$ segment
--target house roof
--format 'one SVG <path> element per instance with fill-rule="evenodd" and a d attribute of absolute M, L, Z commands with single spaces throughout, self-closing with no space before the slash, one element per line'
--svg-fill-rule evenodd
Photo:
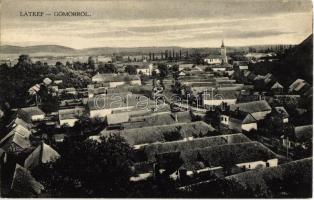
<path fill-rule="evenodd" d="M 24 198 L 35 197 L 41 193 L 44 188 L 44 186 L 35 180 L 29 171 L 18 164 L 16 164 L 15 171 L 13 176 L 13 180 L 11 185 L 11 189 L 14 193 L 16 196 L 14 197 L 20 197 Z"/>
<path fill-rule="evenodd" d="M 20 125 L 18 125 L 12 129 L 4 138 L 2 138 L 0 142 L 0 146 L 4 148 L 3 149 L 9 148 L 9 146 L 13 143 L 17 145 L 19 147 L 23 149 L 28 148 L 32 145 L 30 145 L 29 136 L 31 135 L 31 131 L 24 127 Z"/>
<path fill-rule="evenodd" d="M 45 114 L 40 108 L 36 107 L 27 107 L 19 109 L 18 113 L 18 117 L 19 117 L 25 121 L 27 122 L 31 122 L 31 120 L 32 116 L 39 115 L 45 115 Z"/>
<path fill-rule="evenodd" d="M 100 136 L 108 136 L 112 134 L 117 134 L 125 138 L 127 142 L 131 145 L 136 145 L 153 143 L 158 142 L 166 142 L 165 134 L 172 134 L 179 133 L 182 138 L 189 137 L 196 135 L 207 135 L 216 130 L 213 127 L 201 121 L 196 122 L 188 123 L 181 123 L 168 125 L 152 126 L 131 129 L 127 129 L 120 131 L 109 131 L 105 130 L 101 132 Z"/>
<path fill-rule="evenodd" d="M 24 163 L 24 167 L 27 168 L 31 168 L 43 163 L 53 162 L 54 161 L 60 157 L 59 153 L 52 148 L 48 145 L 44 143 L 41 143 L 26 159 Z"/>
<path fill-rule="evenodd" d="M 150 100 L 149 98 L 143 95 L 125 93 L 123 94 L 115 94 L 103 96 L 101 97 L 89 98 L 87 103 L 89 110 L 93 110 L 112 109 L 118 108 L 131 107 L 138 106 L 138 108 L 142 108 L 143 106 L 145 107 L 148 102 L 148 106 L 155 104 L 155 101 Z"/>
<path fill-rule="evenodd" d="M 82 116 L 85 110 L 85 108 L 81 107 L 76 107 L 72 109 L 62 109 L 58 111 L 59 115 L 59 120 L 70 119 L 75 119 L 79 117 L 80 116 Z"/>
<path fill-rule="evenodd" d="M 259 75 L 258 75 L 253 79 L 256 80 L 264 80 L 265 78 L 265 76 Z"/>
<path fill-rule="evenodd" d="M 198 149 L 191 150 L 187 149 L 186 151 L 181 151 L 181 157 L 184 163 L 184 167 L 189 170 L 198 169 L 199 164 L 197 163 L 202 162 L 205 166 L 214 167 L 223 166 L 226 159 L 233 159 L 234 163 L 236 164 L 255 161 L 272 159 L 277 157 L 275 153 L 260 143 L 258 142 L 245 142 L 243 143 L 239 143 L 222 145 Z"/>
<path fill-rule="evenodd" d="M 129 114 L 130 113 L 125 112 L 127 113 L 122 112 L 124 113 L 119 113 L 111 114 L 107 116 L 107 124 L 110 125 L 118 124 L 128 122 L 130 117 Z"/>
<path fill-rule="evenodd" d="M 158 154 L 169 152 L 173 152 L 196 149 L 204 148 L 212 146 L 216 146 L 220 145 L 236 143 L 248 142 L 251 140 L 244 135 L 240 133 L 239 134 L 223 135 L 207 137 L 192 139 L 194 140 L 183 141 L 179 141 L 160 143 L 156 143 L 145 146 L 143 149 L 149 161 L 154 161 L 155 159 L 155 155 Z"/>
<path fill-rule="evenodd" d="M 297 92 L 301 90 L 304 86 L 308 85 L 308 84 L 305 80 L 301 79 L 298 79 L 292 83 L 289 87 L 289 92 L 295 91 Z"/>
<path fill-rule="evenodd" d="M 48 85 L 52 83 L 52 80 L 49 78 L 45 78 L 43 81 L 44 84 Z"/>
<path fill-rule="evenodd" d="M 238 107 L 241 111 L 249 113 L 253 113 L 265 111 L 270 111 L 271 109 L 271 108 L 268 103 L 264 100 L 260 100 L 262 101 L 256 101 L 244 103 L 234 104 L 235 105 L 230 105 L 230 110 L 235 111 Z"/>
<path fill-rule="evenodd" d="M 16 117 L 11 123 L 6 126 L 9 127 L 13 128 L 18 125 L 20 125 L 24 127 L 24 128 L 31 129 L 32 125 L 33 124 L 29 123 L 26 122 L 22 119 L 18 117 Z"/>
<path fill-rule="evenodd" d="M 191 68 L 196 64 L 179 64 L 179 68 L 181 69 L 182 68 Z"/>
<path fill-rule="evenodd" d="M 178 123 L 187 123 L 192 122 L 192 117 L 189 111 L 185 112 L 179 112 L 175 113 L 163 112 L 152 113 L 148 115 L 134 117 L 130 117 L 130 122 L 122 124 L 124 128 L 137 128 L 151 126 L 164 125 L 168 125 Z"/>
<path fill-rule="evenodd" d="M 102 79 L 102 81 L 106 81 L 108 77 L 109 78 L 113 76 L 117 76 L 118 75 L 114 73 L 110 73 L 102 74 L 98 73 L 91 78 L 93 79 Z"/>
<path fill-rule="evenodd" d="M 274 110 L 284 118 L 288 118 L 289 116 L 289 115 L 285 108 L 283 107 L 274 107 Z"/>
<path fill-rule="evenodd" d="M 229 118 L 230 122 L 233 118 L 234 119 L 238 120 L 243 124 L 255 123 L 256 119 L 249 113 L 245 112 L 238 110 L 240 111 L 230 111 L 230 120 Z"/>
<path fill-rule="evenodd" d="M 222 59 L 222 56 L 220 55 L 208 55 L 208 57 L 207 55 L 205 59 Z"/>
<path fill-rule="evenodd" d="M 107 75 L 101 74 L 97 74 L 92 78 L 97 78 L 102 79 L 103 82 L 123 82 L 127 81 L 140 80 L 140 78 L 136 75 L 129 75 L 127 74 L 121 75 L 105 74 Z"/>
<path fill-rule="evenodd" d="M 272 84 L 274 85 L 270 88 L 273 89 L 279 89 L 277 88 L 283 89 L 283 86 L 278 82 L 274 83 L 276 84 Z"/>
<path fill-rule="evenodd" d="M 302 126 L 296 126 L 294 130 L 295 131 L 295 135 L 298 140 L 301 141 L 311 140 L 311 139 L 313 136 L 313 126 L 311 125 L 306 125 Z"/>
<path fill-rule="evenodd" d="M 40 89 L 40 85 L 38 84 L 36 84 L 33 86 L 28 90 L 29 94 L 33 95 L 37 93 L 37 91 L 38 93 Z"/>

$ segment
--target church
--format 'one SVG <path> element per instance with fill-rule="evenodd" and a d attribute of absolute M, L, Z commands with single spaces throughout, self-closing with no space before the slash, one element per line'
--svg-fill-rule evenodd
<path fill-rule="evenodd" d="M 224 44 L 224 41 L 222 41 L 222 43 L 220 51 L 220 55 L 210 55 L 205 58 L 204 61 L 207 64 L 213 65 L 222 64 L 226 64 L 228 63 L 227 54 L 226 48 Z"/>

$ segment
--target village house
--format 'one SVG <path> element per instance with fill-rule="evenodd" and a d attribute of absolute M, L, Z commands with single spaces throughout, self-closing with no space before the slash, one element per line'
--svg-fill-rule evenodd
<path fill-rule="evenodd" d="M 12 176 L 10 189 L 13 193 L 18 194 L 23 194 L 24 199 L 25 198 L 33 198 L 38 197 L 41 193 L 45 189 L 43 185 L 37 181 L 35 179 L 32 175 L 30 171 L 27 169 L 18 164 L 16 164 L 14 170 L 13 168 L 14 171 Z"/>
<path fill-rule="evenodd" d="M 40 85 L 39 84 L 35 84 L 35 85 L 30 88 L 29 87 L 28 93 L 31 95 L 36 95 L 40 90 Z"/>
<path fill-rule="evenodd" d="M 282 94 L 283 92 L 284 87 L 278 82 L 276 82 L 271 86 L 270 90 L 271 90 L 273 94 Z"/>
<path fill-rule="evenodd" d="M 112 88 L 126 84 L 135 85 L 141 85 L 141 81 L 139 77 L 136 75 L 121 75 L 117 76 L 115 75 L 113 76 L 109 76 L 105 78 L 102 78 L 102 82 L 106 82 L 109 83 L 109 87 Z"/>
<path fill-rule="evenodd" d="M 179 123 L 168 125 L 150 126 L 138 128 L 133 128 L 121 130 L 119 131 L 115 130 L 109 131 L 111 130 L 103 130 L 99 136 L 108 136 L 113 134 L 117 134 L 125 138 L 125 139 L 133 148 L 137 149 L 141 148 L 146 145 L 158 142 L 163 142 L 179 140 L 192 140 L 197 137 L 203 137 L 216 134 L 216 130 L 211 126 L 201 121 L 195 121 L 197 122 L 185 123 Z"/>
<path fill-rule="evenodd" d="M 289 87 L 288 92 L 292 94 L 295 94 L 302 95 L 310 89 L 311 87 L 309 83 L 302 79 L 298 79 L 292 83 Z"/>
<path fill-rule="evenodd" d="M 53 83 L 57 85 L 61 85 L 63 82 L 63 80 L 54 80 Z"/>
<path fill-rule="evenodd" d="M 136 64 L 136 71 L 138 75 L 143 74 L 149 76 L 151 76 L 154 69 L 155 70 L 157 74 L 157 70 L 154 64 L 152 63 L 142 62 L 138 64 Z M 159 70 L 158 71 L 159 73 Z"/>
<path fill-rule="evenodd" d="M 201 174 L 211 172 L 215 174 L 219 171 L 223 170 L 224 174 L 233 174 L 258 168 L 274 167 L 278 166 L 278 159 L 275 153 L 270 150 L 259 142 L 245 142 L 243 143 L 239 143 L 215 146 L 198 149 L 186 149 L 179 152 L 169 152 L 161 154 L 157 154 L 156 157 L 157 162 L 155 166 L 155 174 L 168 174 L 173 180 L 182 179 L 186 177 L 192 177 L 196 174 Z M 169 163 L 176 164 L 177 167 L 173 169 L 168 167 Z M 227 158 L 233 165 L 233 166 L 225 164 Z"/>
<path fill-rule="evenodd" d="M 45 117 L 45 114 L 40 108 L 36 107 L 26 107 L 18 110 L 18 116 L 23 119 L 23 120 L 27 122 L 36 121 L 43 121 Z"/>
<path fill-rule="evenodd" d="M 255 118 L 249 113 L 244 112 L 239 110 L 234 110 L 236 111 L 231 111 L 227 113 L 229 114 L 221 114 L 221 124 L 224 125 L 230 129 L 233 130 L 240 132 L 245 131 L 249 132 L 249 131 L 253 130 L 257 130 L 257 122 Z"/>
<path fill-rule="evenodd" d="M 221 55 L 211 55 L 207 56 L 204 60 L 205 63 L 211 65 L 216 64 L 220 64 L 222 63 L 222 59 Z"/>
<path fill-rule="evenodd" d="M 190 112 L 189 111 L 183 112 L 170 113 L 168 108 L 166 106 L 166 111 L 165 112 L 162 108 L 160 112 L 156 112 L 156 109 L 152 112 L 151 110 L 148 114 L 140 115 L 130 116 L 129 122 L 121 124 L 124 129 L 133 128 L 137 128 L 150 126 L 165 125 L 169 125 L 179 123 L 188 123 L 192 122 L 192 117 Z"/>
<path fill-rule="evenodd" d="M 68 109 L 62 109 L 58 111 L 59 120 L 59 124 L 60 126 L 64 126 L 73 127 L 78 120 L 79 122 L 79 117 L 83 115 L 85 111 L 85 108 L 83 107 L 74 107 L 76 108 Z"/>
<path fill-rule="evenodd" d="M 262 100 L 260 101 L 254 101 L 245 103 L 241 103 L 232 105 L 230 105 L 230 110 L 233 111 L 239 110 L 244 112 L 249 113 L 258 121 L 264 119 L 267 114 L 271 112 L 272 109 L 271 108 L 267 102 L 268 101 Z"/>
<path fill-rule="evenodd" d="M 17 125 L 3 138 L 1 139 L 0 143 L 0 147 L 6 151 L 6 152 L 10 152 L 17 153 L 23 151 L 23 150 L 31 147 L 31 144 L 29 138 L 31 134 L 32 134 L 30 130 L 26 128 L 21 125 Z"/>
<path fill-rule="evenodd" d="M 160 143 L 154 143 L 143 147 L 142 149 L 147 159 L 147 161 L 157 161 L 154 159 L 156 159 L 155 155 L 164 153 L 169 152 L 176 152 L 180 151 L 198 149 L 215 146 L 230 144 L 237 143 L 250 142 L 251 140 L 247 137 L 244 135 L 240 133 L 236 134 L 224 135 L 212 136 L 208 137 L 196 138 L 192 140 L 184 140 L 168 142 Z"/>
<path fill-rule="evenodd" d="M 114 76 L 116 76 L 118 75 L 113 73 L 103 74 L 98 73 L 92 77 L 92 82 L 98 83 L 102 82 L 106 82 L 107 80 L 108 79 Z"/>
<path fill-rule="evenodd" d="M 94 118 L 98 117 L 103 118 L 109 115 L 114 111 L 121 110 L 127 111 L 135 107 L 142 110 L 149 109 L 151 105 L 155 104 L 155 101 L 153 101 L 146 97 L 142 95 L 138 95 L 127 93 L 125 94 L 116 94 L 108 95 L 101 97 L 97 98 L 89 98 L 87 104 L 90 118 Z"/>
<path fill-rule="evenodd" d="M 43 83 L 47 86 L 51 84 L 52 82 L 53 81 L 49 78 L 45 78 L 43 81 Z"/>
<path fill-rule="evenodd" d="M 193 66 L 194 67 L 196 66 L 193 64 L 185 64 L 181 63 L 183 64 L 179 64 L 179 71 L 188 71 L 192 70 Z"/>
<path fill-rule="evenodd" d="M 273 108 L 273 112 L 272 112 L 274 116 L 276 116 L 280 119 L 282 123 L 288 123 L 289 121 L 289 115 L 285 108 L 281 106 L 282 107 L 275 107 Z"/>
<path fill-rule="evenodd" d="M 225 103 L 228 105 L 236 104 L 237 98 L 239 93 L 236 91 L 217 91 L 219 92 L 211 93 L 203 93 L 202 98 L 202 106 L 208 108 L 216 106 L 219 106 Z"/>

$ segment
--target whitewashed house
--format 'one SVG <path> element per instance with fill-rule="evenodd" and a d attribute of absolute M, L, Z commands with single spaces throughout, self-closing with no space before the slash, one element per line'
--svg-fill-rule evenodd
<path fill-rule="evenodd" d="M 254 101 L 245 103 L 233 104 L 235 105 L 230 105 L 230 110 L 232 111 L 239 110 L 243 112 L 249 113 L 258 121 L 264 119 L 266 115 L 270 113 L 272 110 L 269 104 L 264 100 L 260 100 L 262 101 Z"/>

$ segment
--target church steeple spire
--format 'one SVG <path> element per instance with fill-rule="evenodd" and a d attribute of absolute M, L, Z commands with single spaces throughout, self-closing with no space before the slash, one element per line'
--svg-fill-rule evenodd
<path fill-rule="evenodd" d="M 220 52 L 221 50 L 222 63 L 228 63 L 227 56 L 226 48 L 224 44 L 224 40 L 222 40 L 221 48 Z"/>

